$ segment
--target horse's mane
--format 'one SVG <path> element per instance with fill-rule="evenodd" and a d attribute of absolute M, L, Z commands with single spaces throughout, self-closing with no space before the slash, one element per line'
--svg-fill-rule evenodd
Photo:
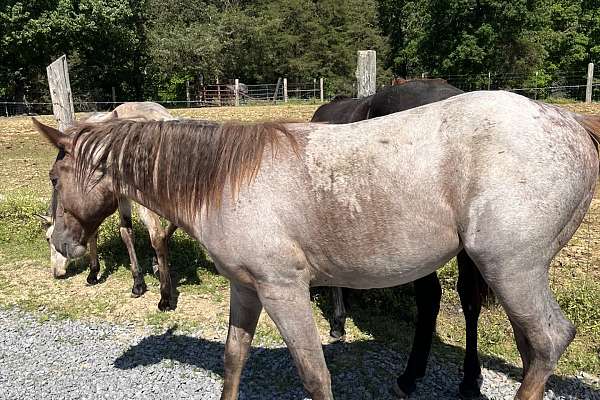
<path fill-rule="evenodd" d="M 329 102 L 331 103 L 338 102 L 346 100 L 352 99 L 352 97 L 345 95 L 337 95 Z"/>
<path fill-rule="evenodd" d="M 156 193 L 155 200 L 158 204 L 148 204 L 149 207 L 170 204 L 183 208 L 190 217 L 204 205 L 208 208 L 220 206 L 225 186 L 229 183 L 232 196 L 236 195 L 242 185 L 250 182 L 258 173 L 265 148 L 269 146 L 274 153 L 282 138 L 286 138 L 296 152 L 297 140 L 282 123 L 258 123 L 252 124 L 230 123 L 220 124 L 212 122 L 191 120 L 138 122 L 123 120 L 115 120 L 101 124 L 79 124 L 70 130 L 74 138 L 75 175 L 77 180 L 85 191 L 94 183 L 94 177 L 108 166 L 117 191 L 121 192 L 124 182 L 129 188 L 145 193 L 152 191 Z"/>

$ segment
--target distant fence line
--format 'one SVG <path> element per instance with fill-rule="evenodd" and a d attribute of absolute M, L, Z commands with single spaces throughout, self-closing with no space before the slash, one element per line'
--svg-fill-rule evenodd
<path fill-rule="evenodd" d="M 187 81 L 185 95 L 167 100 L 147 99 L 163 105 L 168 108 L 227 106 L 262 104 L 277 104 L 291 101 L 300 102 L 321 102 L 331 99 L 332 95 L 326 96 L 324 90 L 324 79 L 320 78 L 307 82 L 289 83 L 286 78 L 281 78 L 276 83 L 254 84 L 245 84 L 236 79 L 226 83 L 205 85 Z M 600 101 L 600 79 L 595 79 L 589 84 L 586 71 L 573 71 L 553 74 L 552 79 L 540 85 L 541 80 L 529 79 L 532 85 L 520 85 L 516 83 L 528 80 L 522 75 L 489 73 L 474 75 L 462 74 L 439 76 L 431 76 L 424 74 L 416 78 L 441 78 L 464 91 L 485 90 L 506 90 L 521 94 L 534 99 L 556 101 L 561 100 L 586 101 L 586 91 L 590 92 L 592 101 Z M 80 93 L 75 86 L 72 94 L 76 112 L 109 111 L 125 101 L 117 99 L 114 89 L 111 96 L 100 98 L 91 93 Z M 5 116 L 24 114 L 52 114 L 52 101 L 19 102 L 0 101 L 0 115 Z M 29 95 L 30 98 L 49 98 L 46 94 L 41 93 L 36 95 Z M 595 76 L 600 78 L 600 69 L 596 65 Z"/>
<path fill-rule="evenodd" d="M 185 99 L 166 100 L 146 99 L 163 105 L 168 108 L 204 107 L 221 106 L 236 106 L 258 104 L 274 104 L 285 103 L 289 101 L 312 102 L 325 102 L 323 78 L 315 79 L 311 82 L 290 83 L 284 78 L 277 83 L 257 84 L 247 84 L 241 83 L 236 79 L 233 84 L 186 85 L 186 94 Z M 76 112 L 108 111 L 125 102 L 117 99 L 113 92 L 112 99 L 96 100 L 92 94 L 78 94 L 74 87 L 73 92 L 73 101 Z M 0 115 L 7 116 L 22 114 L 52 114 L 52 102 L 27 102 L 0 101 Z M 49 97 L 44 94 L 38 97 Z"/>

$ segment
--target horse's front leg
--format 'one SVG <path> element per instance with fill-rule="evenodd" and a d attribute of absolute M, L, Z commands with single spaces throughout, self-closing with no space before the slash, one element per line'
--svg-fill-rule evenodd
<path fill-rule="evenodd" d="M 416 389 L 416 381 L 424 376 L 431 347 L 433 334 L 435 329 L 437 316 L 440 308 L 441 292 L 441 286 L 436 272 L 414 281 L 415 294 L 417 309 L 417 320 L 414 338 L 410 356 L 403 374 L 397 380 L 397 386 L 394 387 L 396 394 L 401 398 L 405 398 Z"/>
<path fill-rule="evenodd" d="M 326 365 L 318 331 L 313 315 L 310 301 L 309 286 L 306 282 L 299 281 L 291 283 L 271 283 L 259 284 L 258 292 L 261 302 L 268 314 L 277 326 L 291 353 L 305 388 L 310 393 L 312 400 L 328 400 L 333 399 L 331 387 L 330 375 Z"/>
<path fill-rule="evenodd" d="M 90 271 L 88 276 L 86 280 L 88 284 L 93 285 L 98 283 L 100 269 L 98 256 L 97 253 L 97 231 L 88 241 L 89 246 L 90 266 Z"/>
<path fill-rule="evenodd" d="M 466 350 L 463 369 L 464 376 L 462 381 L 459 386 L 459 391 L 462 398 L 480 398 L 481 368 L 477 350 L 478 342 L 478 319 L 480 314 L 482 303 L 482 289 L 479 282 L 481 278 L 479 271 L 472 260 L 463 249 L 457 256 L 457 260 L 459 272 L 457 287 L 466 324 Z"/>
<path fill-rule="evenodd" d="M 172 284 L 171 280 L 170 269 L 168 261 L 168 243 L 169 239 L 178 227 L 170 222 L 166 230 L 162 227 L 159 216 L 144 207 L 138 206 L 138 212 L 140 217 L 147 228 L 150 236 L 152 246 L 156 254 L 159 274 L 161 299 L 158 304 L 159 311 L 175 310 L 175 306 L 172 304 L 171 297 Z"/>
<path fill-rule="evenodd" d="M 343 294 L 343 289 L 339 287 L 332 287 L 331 289 L 333 308 L 333 314 L 330 325 L 330 335 L 332 342 L 339 341 L 343 341 L 345 337 L 345 331 L 346 311 Z"/>
<path fill-rule="evenodd" d="M 131 204 L 129 200 L 121 198 L 119 201 L 120 229 L 121 237 L 126 246 L 130 260 L 130 266 L 134 283 L 132 289 L 132 297 L 140 297 L 147 289 L 143 276 L 140 270 L 134 246 L 134 238 L 131 213 Z"/>
<path fill-rule="evenodd" d="M 234 400 L 238 398 L 240 380 L 242 371 L 248 356 L 249 349 L 253 338 L 260 313 L 263 308 L 256 292 L 235 283 L 231 283 L 230 296 L 230 308 L 229 329 L 225 347 L 224 364 L 224 371 L 225 369 L 223 391 L 221 397 L 222 400 Z"/>

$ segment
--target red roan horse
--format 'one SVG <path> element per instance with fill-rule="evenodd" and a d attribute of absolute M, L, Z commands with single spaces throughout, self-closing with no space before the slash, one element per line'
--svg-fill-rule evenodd
<path fill-rule="evenodd" d="M 576 332 L 572 324 L 564 317 L 549 288 L 548 271 L 551 260 L 577 230 L 593 197 L 599 166 L 596 141 L 600 134 L 600 117 L 581 116 L 507 92 L 473 92 L 407 111 L 347 125 L 303 124 L 219 124 L 195 121 L 138 122 L 124 121 L 77 125 L 65 134 L 36 122 L 39 131 L 67 155 L 51 169 L 59 178 L 57 188 L 64 211 L 64 223 L 57 224 L 51 240 L 65 256 L 80 253 L 103 219 L 106 211 L 96 205 L 114 190 L 161 214 L 204 244 L 220 273 L 231 281 L 230 324 L 226 345 L 223 399 L 237 399 L 241 374 L 262 307 L 276 324 L 290 350 L 304 384 L 313 399 L 333 399 L 331 384 L 310 302 L 309 286 L 337 286 L 363 289 L 401 285 L 431 273 L 464 249 L 495 293 L 511 322 L 523 363 L 524 378 L 516 396 L 521 400 L 542 399 L 547 379 Z"/>

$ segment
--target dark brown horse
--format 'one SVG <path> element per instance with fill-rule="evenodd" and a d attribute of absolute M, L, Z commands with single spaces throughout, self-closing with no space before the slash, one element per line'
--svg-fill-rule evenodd
<path fill-rule="evenodd" d="M 336 96 L 330 103 L 320 106 L 313 115 L 311 122 L 349 123 L 382 116 L 436 102 L 463 93 L 461 90 L 449 84 L 443 79 L 427 79 L 407 81 L 401 85 L 385 87 L 375 94 L 361 99 L 355 99 L 345 96 Z"/>
<path fill-rule="evenodd" d="M 384 88 L 375 94 L 362 99 L 353 99 L 341 96 L 334 98 L 331 103 L 321 106 L 314 114 L 312 120 L 330 123 L 339 124 L 377 117 L 406 110 L 449 98 L 464 92 L 441 79 L 404 81 L 399 85 Z M 477 327 L 482 302 L 488 291 L 485 282 L 467 253 L 463 249 L 457 256 L 459 275 L 457 287 L 466 323 L 466 350 L 463 368 L 463 380 L 459 386 L 460 395 L 464 398 L 476 398 L 480 396 L 481 369 L 477 348 Z M 417 318 L 412 350 L 404 372 L 397 381 L 400 389 L 406 396 L 416 389 L 416 380 L 422 378 L 425 374 L 437 317 L 440 308 L 441 286 L 436 272 L 414 281 L 417 312 Z M 345 331 L 346 308 L 342 288 L 332 288 L 333 314 L 330 322 L 331 326 L 330 335 L 334 340 L 344 339 Z"/>
<path fill-rule="evenodd" d="M 203 243 L 218 269 L 231 283 L 229 331 L 225 348 L 225 369 L 222 399 L 236 399 L 243 369 L 262 307 L 276 324 L 291 353 L 307 391 L 314 400 L 332 400 L 331 382 L 310 301 L 309 286 L 336 286 L 363 289 L 397 286 L 429 275 L 464 249 L 494 292 L 512 324 L 523 365 L 523 381 L 515 397 L 521 400 L 542 400 L 547 380 L 576 331 L 561 311 L 549 287 L 548 270 L 551 260 L 577 230 L 593 198 L 599 170 L 598 151 L 592 138 L 600 139 L 600 117 L 581 116 L 507 92 L 472 92 L 404 112 L 347 125 L 305 124 L 219 124 L 193 121 L 136 122 L 124 121 L 78 125 L 65 134 L 36 122 L 37 129 L 67 155 L 51 168 L 58 175 L 60 200 L 65 211 L 51 238 L 57 249 L 67 255 L 80 253 L 107 214 L 99 205 L 108 193 L 119 193 L 159 213 Z"/>

